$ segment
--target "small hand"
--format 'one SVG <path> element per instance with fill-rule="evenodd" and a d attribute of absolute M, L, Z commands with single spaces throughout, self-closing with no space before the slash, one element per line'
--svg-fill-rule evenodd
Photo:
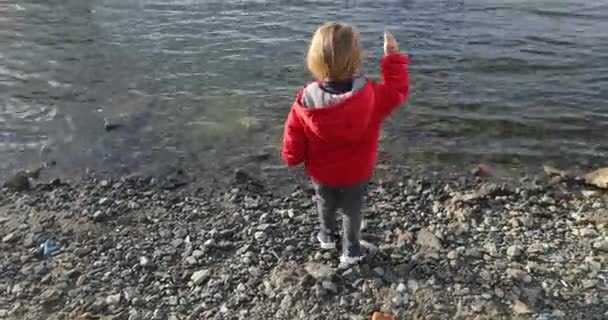
<path fill-rule="evenodd" d="M 392 54 L 398 53 L 399 51 L 399 45 L 392 34 L 390 32 L 386 31 L 385 30 L 384 37 L 384 52 L 385 56 Z"/>

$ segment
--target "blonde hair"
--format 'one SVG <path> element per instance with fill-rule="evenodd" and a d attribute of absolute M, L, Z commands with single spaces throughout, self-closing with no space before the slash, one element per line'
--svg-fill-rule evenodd
<path fill-rule="evenodd" d="M 312 75 L 318 80 L 323 81 L 327 80 L 336 81 L 346 80 L 350 79 L 358 72 L 361 65 L 361 51 L 359 41 L 359 34 L 353 27 L 345 23 L 333 22 L 328 22 L 319 27 L 312 39 L 307 56 L 307 62 L 308 68 Z"/>

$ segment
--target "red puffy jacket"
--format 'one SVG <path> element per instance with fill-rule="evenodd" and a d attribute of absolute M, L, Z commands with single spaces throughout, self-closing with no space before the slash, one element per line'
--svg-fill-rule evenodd
<path fill-rule="evenodd" d="M 364 181 L 372 176 L 377 158 L 379 139 L 382 121 L 406 100 L 409 90 L 409 78 L 407 69 L 408 57 L 403 54 L 392 54 L 381 60 L 382 80 L 380 84 L 370 81 L 360 90 L 351 96 L 332 105 L 322 108 L 307 108 L 302 105 L 302 90 L 298 93 L 287 119 L 284 130 L 282 156 L 288 166 L 295 166 L 304 162 L 307 173 L 315 182 L 323 185 L 336 187 L 347 186 Z"/>

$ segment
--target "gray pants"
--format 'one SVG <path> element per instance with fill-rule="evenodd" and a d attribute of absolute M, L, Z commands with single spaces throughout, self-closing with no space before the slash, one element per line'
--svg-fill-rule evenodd
<path fill-rule="evenodd" d="M 360 241 L 361 234 L 362 212 L 367 182 L 345 187 L 331 187 L 315 184 L 315 188 L 317 193 L 317 203 L 321 232 L 327 235 L 331 235 L 336 234 L 337 224 L 337 209 L 343 209 L 343 250 L 346 255 L 353 256 L 357 256 L 361 254 Z"/>

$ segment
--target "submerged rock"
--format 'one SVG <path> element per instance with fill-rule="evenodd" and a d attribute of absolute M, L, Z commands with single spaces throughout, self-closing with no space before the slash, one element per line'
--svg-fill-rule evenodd
<path fill-rule="evenodd" d="M 28 176 L 25 172 L 20 172 L 7 179 L 3 185 L 3 187 L 7 188 L 12 191 L 20 192 L 30 190 L 31 186 Z"/>

